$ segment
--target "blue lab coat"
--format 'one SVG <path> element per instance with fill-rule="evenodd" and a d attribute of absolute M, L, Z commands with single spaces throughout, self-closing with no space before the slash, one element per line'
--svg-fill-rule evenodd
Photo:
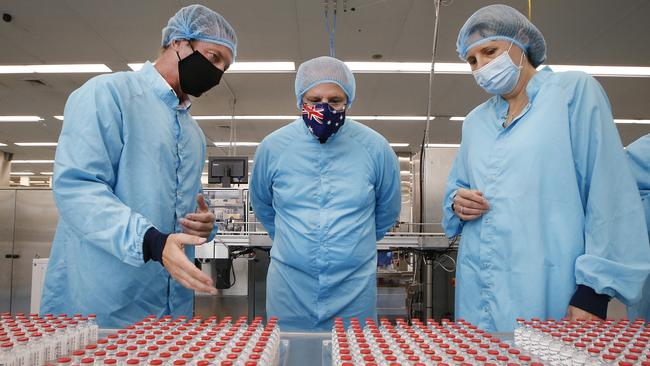
<path fill-rule="evenodd" d="M 400 183 L 398 162 L 395 153 L 383 137 L 364 125 L 348 119 L 339 131 L 324 144 L 320 144 L 309 131 L 303 121 L 299 119 L 266 137 L 257 149 L 250 188 L 253 207 L 257 218 L 264 226 L 273 240 L 270 265 L 267 276 L 267 316 L 278 316 L 281 329 L 293 331 L 330 331 L 334 317 L 376 318 L 376 244 L 396 222 L 400 211 Z"/>
<path fill-rule="evenodd" d="M 599 293 L 617 297 L 627 304 L 638 301 L 643 283 L 650 269 L 650 250 L 642 205 L 614 123 L 606 94 L 594 78 L 580 72 L 555 73 L 546 68 L 535 74 L 526 87 L 529 103 L 520 115 L 506 128 L 502 127 L 509 106 L 501 96 L 494 96 L 473 110 L 463 122 L 461 147 L 448 178 L 443 209 L 443 225 L 449 238 L 462 233 L 457 264 L 456 316 L 467 320 L 488 331 L 512 332 L 517 317 L 562 318 L 579 283 Z M 491 208 L 480 219 L 462 223 L 451 209 L 452 195 L 459 188 L 475 189 L 483 192 Z"/>
<path fill-rule="evenodd" d="M 52 248 L 42 296 L 41 313 L 96 313 L 99 327 L 110 328 L 124 327 L 149 315 L 192 316 L 193 292 L 172 279 L 160 263 L 153 261 L 144 264 L 142 246 L 144 233 L 152 226 L 165 233 L 183 231 L 177 220 L 196 210 L 196 195 L 202 191 L 200 179 L 205 157 L 205 136 L 186 108 L 181 106 L 175 93 L 152 65 L 148 62 L 139 72 L 123 72 L 95 77 L 71 94 L 65 108 L 65 118 L 56 153 L 54 172 L 53 191 L 60 216 Z M 185 250 L 190 261 L 194 259 L 194 248 L 188 245 Z"/>
<path fill-rule="evenodd" d="M 646 223 L 650 229 L 650 134 L 648 134 L 628 146 L 626 150 L 628 161 L 630 162 L 633 174 L 637 182 L 637 185 L 640 192 L 645 212 Z M 636 304 L 628 308 L 628 317 L 632 319 L 637 318 L 643 318 L 650 321 L 650 276 L 646 281 L 643 290 L 643 294 L 641 300 Z"/>

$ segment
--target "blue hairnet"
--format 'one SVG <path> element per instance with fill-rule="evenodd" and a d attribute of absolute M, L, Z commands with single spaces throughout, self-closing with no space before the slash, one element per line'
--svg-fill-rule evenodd
<path fill-rule="evenodd" d="M 307 91 L 318 84 L 327 83 L 333 83 L 341 87 L 347 96 L 347 105 L 351 106 L 355 96 L 356 85 L 354 76 L 345 63 L 335 58 L 323 56 L 306 61 L 299 66 L 296 76 L 295 85 L 295 92 L 298 108 L 302 105 L 302 97 Z"/>
<path fill-rule="evenodd" d="M 484 7 L 475 12 L 465 23 L 459 32 L 457 43 L 457 51 L 461 59 L 465 61 L 469 50 L 478 45 L 491 40 L 506 40 L 511 41 L 525 51 L 529 60 L 535 68 L 544 62 L 546 58 L 546 44 L 542 34 L 526 17 L 514 8 L 504 5 L 497 4 Z"/>
<path fill-rule="evenodd" d="M 202 5 L 195 4 L 180 9 L 174 16 L 170 18 L 167 25 L 162 31 L 162 46 L 168 46 L 172 41 L 180 39 L 204 41 L 225 46 L 229 48 L 233 55 L 233 62 L 236 57 L 236 52 L 237 38 L 234 30 L 230 24 L 221 15 Z"/>

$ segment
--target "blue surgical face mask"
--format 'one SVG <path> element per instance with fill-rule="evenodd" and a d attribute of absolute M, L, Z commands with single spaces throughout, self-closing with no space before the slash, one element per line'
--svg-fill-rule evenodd
<path fill-rule="evenodd" d="M 325 142 L 342 127 L 345 121 L 345 109 L 339 110 L 334 109 L 327 103 L 319 103 L 315 104 L 307 103 L 303 103 L 302 110 L 302 118 L 312 134 L 319 140 L 321 144 Z"/>
<path fill-rule="evenodd" d="M 519 66 L 515 65 L 509 55 L 509 51 L 513 44 L 512 42 L 509 49 L 479 69 L 474 71 L 473 74 L 478 85 L 484 89 L 487 93 L 498 95 L 504 95 L 512 92 L 518 82 L 522 66 L 524 52 L 522 55 Z"/>

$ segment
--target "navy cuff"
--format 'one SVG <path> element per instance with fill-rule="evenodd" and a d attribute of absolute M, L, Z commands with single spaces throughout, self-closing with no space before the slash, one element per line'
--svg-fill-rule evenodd
<path fill-rule="evenodd" d="M 164 234 L 160 232 L 153 226 L 147 230 L 144 236 L 142 248 L 143 250 L 143 256 L 144 262 L 148 262 L 149 260 L 153 260 L 162 263 L 162 255 L 165 244 L 167 239 L 170 234 Z"/>
<path fill-rule="evenodd" d="M 570 302 L 571 305 L 585 311 L 597 316 L 602 319 L 606 319 L 608 304 L 610 300 L 610 296 L 596 293 L 593 289 L 585 285 L 578 285 L 576 290 Z"/>

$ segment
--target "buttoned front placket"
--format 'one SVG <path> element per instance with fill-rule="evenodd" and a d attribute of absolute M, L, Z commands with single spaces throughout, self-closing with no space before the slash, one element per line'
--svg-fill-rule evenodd
<path fill-rule="evenodd" d="M 326 242 L 327 238 L 327 227 L 328 213 L 326 208 L 329 200 L 329 196 L 328 192 L 330 188 L 328 182 L 327 174 L 329 167 L 329 160 L 327 156 L 328 150 L 325 145 L 315 141 L 317 145 L 316 149 L 318 158 L 318 192 L 317 199 L 319 210 L 318 237 L 318 246 L 316 262 L 317 271 L 318 287 L 316 299 L 318 319 L 317 324 L 324 315 L 324 311 L 328 308 L 323 303 L 327 296 L 327 277 L 326 272 L 327 263 L 326 259 L 328 250 Z"/>
<path fill-rule="evenodd" d="M 495 215 L 500 214 L 498 205 L 491 205 L 490 209 L 481 217 L 482 223 L 480 237 L 483 244 L 479 246 L 480 256 L 481 278 L 483 285 L 481 289 L 480 304 L 481 320 L 483 324 L 494 324 L 494 320 L 491 315 L 493 308 L 497 305 L 493 294 L 498 293 L 494 286 L 504 285 L 495 282 L 495 271 L 501 271 L 499 260 L 499 247 L 505 244 L 496 240 L 497 236 L 495 222 Z M 516 137 L 516 128 L 530 108 L 531 104 L 529 102 L 524 109 L 506 128 L 502 127 L 507 118 L 507 105 L 504 112 L 503 105 L 497 106 L 497 111 L 500 118 L 496 119 L 498 131 L 490 155 L 483 193 L 488 202 L 492 202 L 496 198 L 501 199 L 509 193 L 501 190 L 504 185 L 501 179 L 506 168 L 507 156 L 511 153 L 512 139 Z"/>

